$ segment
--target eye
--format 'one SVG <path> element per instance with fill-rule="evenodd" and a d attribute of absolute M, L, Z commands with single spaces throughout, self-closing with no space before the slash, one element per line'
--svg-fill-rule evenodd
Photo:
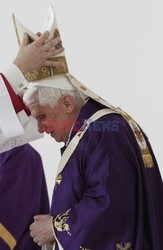
<path fill-rule="evenodd" d="M 46 117 L 46 115 L 44 114 L 39 115 L 37 116 L 37 120 L 41 121 L 45 119 Z"/>

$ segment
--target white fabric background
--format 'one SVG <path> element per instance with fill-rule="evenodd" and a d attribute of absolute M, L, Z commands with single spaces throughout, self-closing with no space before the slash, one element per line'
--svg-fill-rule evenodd
<path fill-rule="evenodd" d="M 0 70 L 15 58 L 18 47 L 12 23 L 11 14 L 14 11 L 19 20 L 34 32 L 39 31 L 47 11 L 50 1 L 54 4 L 63 42 L 65 48 L 70 71 L 76 77 L 114 105 L 119 106 L 133 116 L 146 132 L 149 138 L 158 161 L 162 173 L 163 175 L 163 135 L 162 131 L 163 125 L 163 114 L 162 110 L 163 104 L 163 17 L 163 1 L 159 0 L 62 0 L 51 1 L 47 0 L 30 0 L 26 1 L 22 0 L 5 0 L 1 6 L 0 11 L 0 31 L 1 35 L 0 56 Z M 31 144 L 40 152 L 43 159 L 50 197 L 51 197 L 53 188 L 56 169 L 60 158 L 60 148 L 62 144 L 57 144 L 53 139 L 46 136 L 45 138 Z"/>

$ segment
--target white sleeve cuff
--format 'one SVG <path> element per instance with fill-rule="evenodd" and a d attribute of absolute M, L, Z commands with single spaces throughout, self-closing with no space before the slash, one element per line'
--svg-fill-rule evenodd
<path fill-rule="evenodd" d="M 17 95 L 18 94 L 28 85 L 28 84 L 24 76 L 17 66 L 13 63 L 11 63 L 4 71 L 3 69 L 3 73 L 6 78 Z"/>

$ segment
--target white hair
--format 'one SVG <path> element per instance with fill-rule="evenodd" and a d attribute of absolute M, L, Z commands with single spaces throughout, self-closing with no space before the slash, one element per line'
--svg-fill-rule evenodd
<path fill-rule="evenodd" d="M 75 100 L 76 104 L 80 105 L 81 106 L 83 105 L 85 100 L 87 97 L 86 95 L 81 92 L 77 90 L 62 90 L 57 88 L 49 87 L 34 86 L 30 86 L 25 92 L 23 98 L 24 101 L 27 106 L 28 106 L 33 103 L 37 102 L 42 106 L 48 105 L 52 107 L 52 108 L 56 106 L 57 105 L 60 98 L 64 95 L 68 95 L 72 96 Z"/>

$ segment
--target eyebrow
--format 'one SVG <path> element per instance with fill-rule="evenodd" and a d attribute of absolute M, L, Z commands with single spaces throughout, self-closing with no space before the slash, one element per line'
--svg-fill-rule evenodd
<path fill-rule="evenodd" d="M 32 114 L 35 118 L 36 119 L 41 117 L 42 116 L 46 116 L 46 115 L 42 113 L 39 114 L 35 113 L 37 114 Z"/>

